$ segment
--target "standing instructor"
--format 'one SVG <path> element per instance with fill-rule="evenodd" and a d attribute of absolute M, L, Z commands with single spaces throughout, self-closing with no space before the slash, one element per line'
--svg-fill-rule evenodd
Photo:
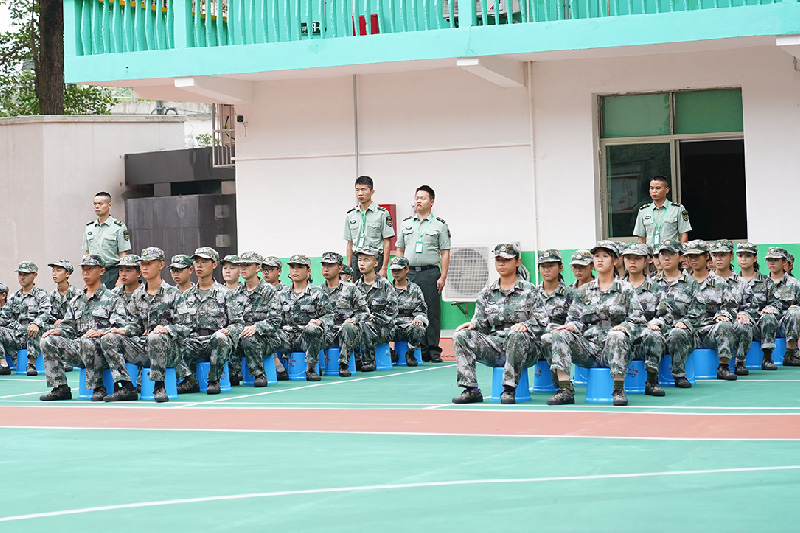
<path fill-rule="evenodd" d="M 110 193 L 102 191 L 96 194 L 93 201 L 94 211 L 98 218 L 86 224 L 83 239 L 83 250 L 85 255 L 93 254 L 99 256 L 104 264 L 105 271 L 100 279 L 107 288 L 112 288 L 116 285 L 119 273 L 118 265 L 120 257 L 127 254 L 131 249 L 130 234 L 124 223 L 110 216 L 111 198 Z"/>
<path fill-rule="evenodd" d="M 450 232 L 446 222 L 441 218 L 433 216 L 431 212 L 435 199 L 435 192 L 428 184 L 416 188 L 415 199 L 416 214 L 403 220 L 396 242 L 397 255 L 407 257 L 409 265 L 408 279 L 421 287 L 427 307 L 429 323 L 421 347 L 422 360 L 436 363 L 441 362 L 441 349 L 439 345 L 441 324 L 440 307 L 440 295 L 444 287 L 449 268 L 450 256 Z"/>
<path fill-rule="evenodd" d="M 689 215 L 685 207 L 678 203 L 673 203 L 666 199 L 670 190 L 669 182 L 665 176 L 655 176 L 650 181 L 649 192 L 653 202 L 646 204 L 639 208 L 633 232 L 638 238 L 638 242 L 647 244 L 654 248 L 667 241 L 686 243 L 688 239 L 688 232 L 692 229 L 689 219 Z"/>

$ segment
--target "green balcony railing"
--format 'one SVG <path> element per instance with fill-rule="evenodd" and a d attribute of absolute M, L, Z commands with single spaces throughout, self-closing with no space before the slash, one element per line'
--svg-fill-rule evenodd
<path fill-rule="evenodd" d="M 66 0 L 74 3 L 75 23 L 75 56 L 195 47 L 208 47 L 350 37 L 372 34 L 436 30 L 471 26 L 513 24 L 716 9 L 787 2 L 786 0 L 452 0 L 132 0 Z M 800 0 L 788 0 L 792 4 Z"/>

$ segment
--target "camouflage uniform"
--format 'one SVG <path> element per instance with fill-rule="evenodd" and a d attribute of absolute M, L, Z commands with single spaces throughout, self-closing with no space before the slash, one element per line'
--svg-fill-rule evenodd
<path fill-rule="evenodd" d="M 394 328 L 393 333 L 393 340 L 408 341 L 411 353 L 415 349 L 419 348 L 425 336 L 425 332 L 428 324 L 427 308 L 422 291 L 419 286 L 412 281 L 408 281 L 408 285 L 402 289 L 397 288 L 393 283 L 398 299 L 398 312 L 393 324 Z M 411 324 L 415 318 L 420 320 L 423 324 L 417 325 Z"/>
<path fill-rule="evenodd" d="M 800 308 L 791 306 L 796 306 L 800 305 L 800 281 L 785 273 L 783 277 L 779 282 L 774 283 L 774 295 L 778 321 L 777 336 L 784 337 L 789 341 L 796 340 L 800 337 Z M 764 337 L 763 343 L 774 346 L 774 337 Z"/>
<path fill-rule="evenodd" d="M 257 333 L 245 338 L 240 337 L 233 359 L 239 361 L 241 357 L 245 357 L 250 375 L 256 377 L 264 373 L 264 365 L 263 358 L 275 352 L 281 343 L 281 326 L 282 302 L 279 293 L 269 284 L 261 280 L 253 290 L 248 290 L 245 284 L 241 284 L 231 295 L 232 305 L 238 309 L 242 316 L 242 325 L 229 328 L 236 330 L 237 336 L 241 334 L 241 328 L 254 325 Z"/>
<path fill-rule="evenodd" d="M 666 329 L 668 323 L 672 322 L 670 311 L 662 286 L 647 277 L 644 282 L 634 289 L 641 305 L 647 326 L 643 328 L 634 342 L 633 352 L 635 360 L 645 360 L 645 367 L 648 373 L 658 372 L 661 357 L 666 353 L 666 341 L 663 333 Z M 657 326 L 660 330 L 653 330 L 648 326 Z"/>
<path fill-rule="evenodd" d="M 85 291 L 80 291 L 70 303 L 60 326 L 54 329 L 59 332 L 42 338 L 40 344 L 43 356 L 48 386 L 53 388 L 68 384 L 61 361 L 77 366 L 86 367 L 86 385 L 89 390 L 103 387 L 102 373 L 105 365 L 110 369 L 114 382 L 130 381 L 123 358 L 118 354 L 104 350 L 101 342 L 107 335 L 97 338 L 88 338 L 83 335 L 91 329 L 104 330 L 123 327 L 126 322 L 125 309 L 118 296 L 102 284 L 91 297 L 87 297 Z M 97 266 L 101 265 L 98 258 Z"/>
<path fill-rule="evenodd" d="M 51 306 L 50 299 L 46 291 L 34 285 L 28 294 L 24 294 L 21 289 L 17 290 L 7 299 L 7 303 L 0 310 L 0 357 L 4 357 L 8 362 L 9 358 L 18 365 L 24 363 L 17 360 L 17 350 L 28 349 L 28 361 L 32 363 L 38 358 L 39 345 L 42 335 L 50 323 Z M 20 263 L 18 272 L 37 272 L 38 268 L 31 262 Z M 27 334 L 27 328 L 31 323 L 35 324 L 40 328 L 38 334 L 32 338 Z"/>
<path fill-rule="evenodd" d="M 663 271 L 654 278 L 655 283 L 659 284 L 664 291 L 662 300 L 666 303 L 669 310 L 670 321 L 662 331 L 666 346 L 666 350 L 672 357 L 672 375 L 677 378 L 686 376 L 685 364 L 687 359 L 697 345 L 694 333 L 698 325 L 703 311 L 699 301 L 695 299 L 695 293 L 698 285 L 695 279 L 685 271 L 681 272 L 680 276 L 672 282 L 668 281 Z M 681 322 L 686 325 L 687 329 L 674 327 L 676 322 Z"/>
<path fill-rule="evenodd" d="M 756 271 L 754 277 L 747 282 L 753 295 L 753 304 L 750 313 L 751 320 L 755 326 L 753 330 L 753 339 L 761 342 L 762 349 L 775 350 L 774 340 L 779 326 L 779 314 L 777 301 L 774 294 L 775 285 L 769 276 Z M 772 339 L 771 343 L 766 339 Z M 764 312 L 766 310 L 773 312 Z"/>
<path fill-rule="evenodd" d="M 734 339 L 732 348 L 732 352 L 738 361 L 745 361 L 747 352 L 749 351 L 754 335 L 754 327 L 755 321 L 752 316 L 757 313 L 757 309 L 754 305 L 754 296 L 752 290 L 748 281 L 743 279 L 740 275 L 735 272 L 727 278 L 718 277 L 725 280 L 729 287 L 736 303 L 736 313 L 732 321 L 733 323 Z M 750 319 L 750 324 L 744 324 L 738 321 L 736 315 L 745 313 Z"/>
<path fill-rule="evenodd" d="M 547 325 L 547 315 L 541 293 L 535 285 L 518 278 L 513 288 L 507 291 L 500 288 L 500 280 L 496 281 L 481 291 L 476 301 L 474 314 L 472 319 L 473 329 L 462 329 L 454 333 L 453 342 L 457 365 L 457 384 L 462 387 L 477 387 L 476 362 L 492 367 L 503 367 L 503 386 L 516 389 L 523 370 L 532 366 L 543 357 L 541 344 L 538 340 Z M 522 322 L 528 329 L 524 332 L 510 331 L 511 326 Z"/>
<path fill-rule="evenodd" d="M 734 295 L 726 281 L 710 271 L 708 277 L 702 282 L 698 282 L 695 298 L 701 305 L 701 314 L 699 324 L 696 333 L 698 348 L 705 348 L 716 349 L 721 359 L 730 359 L 735 342 L 734 322 L 737 314 L 737 302 Z M 716 318 L 726 316 L 730 321 L 717 322 Z"/>
<path fill-rule="evenodd" d="M 544 287 L 544 281 L 539 287 L 540 294 L 543 300 L 548 320 L 546 328 L 546 335 L 550 334 L 554 328 L 565 324 L 569 308 L 572 302 L 574 289 L 566 286 L 562 277 L 559 274 L 559 286 L 548 295 Z M 562 263 L 562 257 L 560 251 L 553 249 L 538 251 L 537 258 L 538 265 L 554 262 Z M 552 359 L 551 348 L 551 337 L 546 338 L 542 338 L 542 346 L 544 358 L 550 363 Z M 581 260 L 582 255 L 573 254 L 573 259 Z M 557 376 L 554 372 L 553 381 L 557 387 Z"/>
<path fill-rule="evenodd" d="M 336 288 L 332 289 L 328 288 L 327 282 L 323 282 L 319 287 L 327 296 L 333 311 L 333 326 L 326 330 L 325 343 L 327 347 L 340 347 L 339 363 L 349 364 L 350 354 L 357 353 L 361 343 L 361 324 L 367 320 L 370 311 L 366 303 L 364 295 L 356 288 L 355 284 L 340 280 Z M 356 324 L 345 323 L 348 318 L 355 318 Z"/>
<path fill-rule="evenodd" d="M 398 299 L 397 294 L 392 285 L 387 279 L 377 276 L 371 285 L 365 285 L 363 275 L 355 284 L 364 296 L 370 311 L 369 318 L 360 323 L 362 333 L 361 350 L 361 358 L 362 364 L 375 364 L 375 350 L 378 344 L 388 343 L 393 338 L 393 323 L 397 315 L 398 305 Z"/>

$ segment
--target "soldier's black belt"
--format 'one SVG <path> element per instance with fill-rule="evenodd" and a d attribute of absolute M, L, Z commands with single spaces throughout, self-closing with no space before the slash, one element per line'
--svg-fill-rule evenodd
<path fill-rule="evenodd" d="M 202 336 L 206 336 L 213 335 L 216 331 L 216 330 L 208 328 L 198 328 L 196 331 L 197 335 Z"/>
<path fill-rule="evenodd" d="M 516 323 L 510 323 L 506 324 L 498 325 L 494 326 L 494 330 L 495 332 L 502 331 L 508 329 L 509 329 Z"/>
<path fill-rule="evenodd" d="M 398 318 L 411 318 L 415 315 L 411 312 L 401 312 L 403 313 L 398 313 Z"/>
<path fill-rule="evenodd" d="M 415 266 L 411 266 L 409 267 L 411 271 L 421 272 L 429 269 L 438 268 L 438 264 L 433 264 L 435 265 Z"/>

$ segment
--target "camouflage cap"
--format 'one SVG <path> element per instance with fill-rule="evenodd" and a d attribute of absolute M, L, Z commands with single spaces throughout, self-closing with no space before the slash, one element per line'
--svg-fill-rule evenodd
<path fill-rule="evenodd" d="M 93 254 L 88 254 L 83 256 L 80 266 L 95 266 L 104 267 L 104 264 L 102 260 L 99 255 Z"/>
<path fill-rule="evenodd" d="M 282 270 L 282 261 L 278 258 L 274 256 L 266 256 L 262 262 L 262 266 L 268 266 L 275 267 Z"/>
<path fill-rule="evenodd" d="M 656 255 L 662 251 L 668 251 L 673 253 L 684 254 L 684 249 L 682 244 L 673 240 L 668 239 L 662 242 L 656 247 L 655 251 Z"/>
<path fill-rule="evenodd" d="M 495 257 L 512 258 L 520 258 L 520 251 L 519 247 L 515 244 L 511 243 L 501 243 L 495 247 L 493 252 Z"/>
<path fill-rule="evenodd" d="M 140 255 L 141 257 L 140 261 L 165 261 L 165 255 L 164 251 L 159 248 L 155 247 L 150 247 L 143 249 Z"/>
<path fill-rule="evenodd" d="M 553 262 L 562 262 L 562 256 L 559 250 L 555 249 L 548 249 L 544 250 L 540 250 L 537 254 L 537 260 L 538 264 Z"/>
<path fill-rule="evenodd" d="M 716 241 L 709 246 L 709 251 L 712 253 L 733 253 L 734 248 L 734 244 L 730 240 L 726 239 L 721 239 Z"/>
<path fill-rule="evenodd" d="M 291 256 L 287 263 L 290 265 L 294 264 L 303 265 L 310 267 L 311 263 L 309 259 L 306 255 L 300 254 L 296 254 Z"/>
<path fill-rule="evenodd" d="M 612 252 L 615 256 L 619 256 L 618 246 L 616 242 L 611 240 L 601 240 L 589 251 L 593 255 L 597 249 L 603 249 Z"/>
<path fill-rule="evenodd" d="M 795 263 L 794 262 L 794 256 L 790 253 L 787 252 L 787 261 L 791 264 Z"/>
<path fill-rule="evenodd" d="M 209 259 L 215 262 L 219 262 L 219 255 L 217 251 L 210 247 L 200 247 L 195 250 L 193 256 L 192 254 L 192 259 L 199 258 Z"/>
<path fill-rule="evenodd" d="M 8 294 L 9 290 L 7 286 L 4 283 L 0 282 L 0 293 L 3 293 Z"/>
<path fill-rule="evenodd" d="M 228 263 L 233 264 L 237 264 L 240 258 L 236 255 L 226 255 L 221 261 L 220 263 L 223 264 Z"/>
<path fill-rule="evenodd" d="M 326 264 L 334 264 L 343 265 L 343 258 L 341 254 L 334 252 L 324 252 L 320 262 Z"/>
<path fill-rule="evenodd" d="M 263 263 L 264 259 L 259 253 L 252 251 L 248 251 L 239 255 L 236 264 L 256 264 L 260 265 Z"/>
<path fill-rule="evenodd" d="M 19 263 L 16 272 L 21 273 L 34 273 L 38 272 L 38 267 L 34 262 L 30 261 L 23 261 Z"/>
<path fill-rule="evenodd" d="M 699 239 L 690 241 L 685 244 L 684 255 L 699 255 L 704 254 L 709 252 L 709 247 L 707 243 L 702 240 Z"/>
<path fill-rule="evenodd" d="M 49 264 L 46 266 L 64 268 L 67 272 L 71 274 L 74 272 L 74 268 L 68 260 L 62 259 Z"/>
<path fill-rule="evenodd" d="M 193 266 L 192 258 L 187 255 L 182 254 L 178 254 L 173 256 L 170 263 L 169 267 L 175 269 L 184 269 Z"/>
<path fill-rule="evenodd" d="M 621 241 L 612 240 L 609 242 L 611 242 L 615 245 L 615 249 L 617 253 L 617 256 L 621 256 L 623 252 L 626 248 L 627 247 L 626 243 L 625 243 Z"/>
<path fill-rule="evenodd" d="M 138 255 L 134 254 L 126 254 L 120 258 L 118 265 L 120 267 L 132 267 L 139 268 L 141 259 Z"/>
<path fill-rule="evenodd" d="M 741 243 L 737 245 L 737 253 L 750 253 L 757 256 L 757 251 L 758 249 L 756 244 L 749 242 L 744 242 L 746 243 Z"/>
<path fill-rule="evenodd" d="M 623 257 L 625 255 L 644 256 L 645 257 L 651 255 L 650 249 L 646 244 L 642 243 L 629 243 L 624 249 L 622 253 Z"/>
<path fill-rule="evenodd" d="M 394 270 L 401 270 L 409 266 L 409 260 L 405 257 L 396 256 L 392 258 L 389 265 L 389 269 Z"/>
<path fill-rule="evenodd" d="M 356 253 L 359 255 L 367 255 L 375 257 L 380 257 L 382 254 L 378 249 L 373 247 L 366 246 L 357 250 Z"/>
<path fill-rule="evenodd" d="M 346 275 L 353 276 L 354 274 L 352 267 L 348 265 L 344 265 L 342 270 L 342 274 Z"/>
<path fill-rule="evenodd" d="M 570 266 L 588 266 L 592 264 L 593 260 L 591 252 L 587 250 L 578 250 L 572 254 L 571 259 Z"/>
<path fill-rule="evenodd" d="M 788 255 L 784 249 L 779 247 L 769 247 L 766 255 L 765 259 L 788 259 Z"/>

